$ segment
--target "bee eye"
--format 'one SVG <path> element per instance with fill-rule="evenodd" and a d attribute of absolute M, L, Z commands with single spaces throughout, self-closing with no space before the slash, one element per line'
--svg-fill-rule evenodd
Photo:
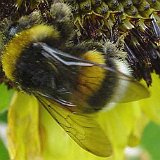
<path fill-rule="evenodd" d="M 13 26 L 9 29 L 9 34 L 10 36 L 14 36 L 15 35 L 17 31 L 17 27 Z"/>
<path fill-rule="evenodd" d="M 18 25 L 15 23 L 14 23 L 10 25 L 8 29 L 8 34 L 11 38 L 12 37 L 18 32 Z"/>

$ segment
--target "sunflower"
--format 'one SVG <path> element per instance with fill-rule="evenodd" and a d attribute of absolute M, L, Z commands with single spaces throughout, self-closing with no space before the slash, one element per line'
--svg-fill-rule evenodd
<path fill-rule="evenodd" d="M 54 122 L 52 118 L 35 97 L 22 92 L 15 92 L 8 109 L 8 126 L 7 133 L 8 141 L 8 147 L 10 159 L 17 160 L 40 160 L 65 159 L 88 159 L 95 160 L 93 159 L 123 160 L 125 157 L 124 151 L 127 146 L 135 147 L 139 144 L 143 130 L 150 120 L 160 124 L 160 118 L 159 114 L 160 108 L 159 96 L 158 92 L 160 88 L 159 83 L 160 68 L 159 67 L 160 57 L 159 59 L 160 47 L 159 49 L 160 42 L 159 13 L 160 3 L 156 1 L 143 0 L 139 1 L 126 1 L 113 1 L 115 0 L 106 1 L 86 0 L 82 2 L 69 0 L 59 1 L 58 0 L 53 3 L 63 3 L 69 6 L 73 15 L 74 33 L 72 40 L 72 44 L 77 45 L 80 43 L 98 41 L 102 45 L 109 41 L 117 47 L 115 53 L 118 49 L 122 53 L 127 53 L 125 59 L 130 66 L 135 79 L 141 83 L 148 86 L 148 90 L 151 92 L 151 96 L 147 99 L 121 104 L 117 104 L 113 108 L 105 109 L 94 114 L 96 120 L 104 131 L 111 145 L 108 145 L 108 150 L 113 150 L 112 156 L 105 158 L 99 157 L 87 152 L 78 146 L 57 123 Z M 3 54 L 3 49 L 6 44 L 7 38 L 4 36 L 8 28 L 6 28 L 6 22 L 10 24 L 12 22 L 13 25 L 17 23 L 21 17 L 28 20 L 26 17 L 35 12 L 38 11 L 42 13 L 42 17 L 48 22 L 50 22 L 48 11 L 52 3 L 51 1 L 10 1 L 8 3 L 2 2 L 0 9 L 2 10 L 0 18 L 1 22 L 0 37 L 0 49 Z M 10 90 L 16 87 L 15 84 L 6 77 L 3 68 L 3 64 L 1 64 L 0 77 L 0 81 L 6 85 Z M 14 29 L 8 39 L 12 39 Z M 101 139 L 101 137 L 97 137 L 97 139 Z M 9 13 L 7 8 L 9 8 Z"/>

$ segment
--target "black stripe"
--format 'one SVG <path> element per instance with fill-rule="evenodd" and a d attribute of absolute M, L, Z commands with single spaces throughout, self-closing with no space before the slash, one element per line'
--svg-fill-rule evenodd
<path fill-rule="evenodd" d="M 109 71 L 106 71 L 106 75 L 104 80 L 99 90 L 90 97 L 89 96 L 88 103 L 95 111 L 98 110 L 102 109 L 111 99 L 114 93 L 116 87 L 118 83 L 118 73 Z M 107 63 L 107 67 L 109 67 L 116 70 L 116 66 L 114 62 L 112 62 L 114 61 L 109 59 Z"/>

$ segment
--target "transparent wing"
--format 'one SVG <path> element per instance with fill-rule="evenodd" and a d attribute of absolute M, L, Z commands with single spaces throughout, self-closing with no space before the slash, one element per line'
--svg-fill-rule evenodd
<path fill-rule="evenodd" d="M 150 96 L 149 91 L 142 85 L 137 81 L 131 77 L 126 74 L 121 72 L 128 68 L 124 63 L 122 63 L 111 60 L 112 65 L 107 64 L 102 64 L 90 61 L 80 57 L 76 57 L 70 54 L 65 53 L 61 51 L 51 47 L 44 43 L 38 42 L 33 44 L 36 47 L 41 48 L 41 54 L 51 63 L 60 63 L 57 67 L 60 75 L 61 80 L 61 86 L 62 84 L 66 94 L 64 94 L 64 91 L 59 92 L 56 94 L 57 91 L 53 88 L 53 92 L 48 93 L 48 90 L 41 90 L 41 92 L 37 93 L 43 97 L 47 98 L 50 103 L 54 101 L 65 107 L 69 110 L 73 112 L 84 113 L 89 113 L 98 111 L 111 102 L 127 102 L 136 101 Z M 74 70 L 76 68 L 80 68 L 78 71 Z M 100 77 L 104 75 L 104 79 Z M 117 65 L 116 67 L 113 65 Z"/>
<path fill-rule="evenodd" d="M 138 81 L 134 79 L 134 78 L 127 75 L 121 72 L 116 70 L 117 71 L 112 70 L 107 72 L 116 72 L 117 77 L 115 78 L 118 80 L 117 85 L 114 90 L 114 93 L 110 101 L 111 102 L 117 102 L 124 103 L 136 101 L 146 98 L 148 98 L 150 95 L 150 93 L 148 89 Z M 108 74 L 107 78 L 113 80 L 114 82 L 114 74 Z M 107 87 L 106 90 L 107 92 Z"/>
<path fill-rule="evenodd" d="M 150 93 L 148 89 L 143 85 L 137 81 L 130 77 L 124 74 L 119 72 L 118 75 L 119 82 L 117 83 L 119 83 L 115 89 L 114 94 L 111 100 L 111 102 L 127 103 L 128 102 L 136 101 L 146 98 L 150 96 Z"/>
<path fill-rule="evenodd" d="M 103 88 L 101 89 L 95 97 L 95 100 L 97 95 L 97 97 L 98 101 L 100 99 L 106 98 L 106 103 L 109 102 L 120 102 L 124 103 L 134 101 L 140 100 L 146 98 L 150 96 L 150 92 L 149 91 L 146 87 L 136 80 L 131 77 L 116 70 L 108 69 L 104 67 L 104 70 L 107 70 L 107 77 L 106 81 L 102 84 L 103 86 Z M 80 93 L 79 98 L 80 100 L 81 95 L 84 94 L 90 93 L 92 92 L 92 88 L 99 85 L 97 81 L 95 80 L 99 78 L 98 76 L 98 72 L 97 74 L 95 74 L 90 77 L 83 77 L 86 75 L 81 75 L 82 78 L 85 79 L 84 83 L 78 83 L 77 86 L 81 86 L 76 88 L 80 88 L 82 86 L 87 92 Z M 77 91 L 80 92 L 80 90 Z M 112 73 L 115 72 L 117 73 Z M 89 87 L 92 86 L 94 87 Z"/>
<path fill-rule="evenodd" d="M 99 125 L 94 119 L 92 116 L 93 115 L 89 115 L 79 114 L 73 113 L 55 104 L 53 104 L 46 100 L 45 98 L 39 96 L 37 97 L 41 104 L 47 109 L 50 114 L 58 123 L 68 134 L 72 139 L 84 149 L 98 156 L 106 157 L 110 156 L 112 152 L 111 147 L 111 145 L 107 137 L 104 132 Z"/>

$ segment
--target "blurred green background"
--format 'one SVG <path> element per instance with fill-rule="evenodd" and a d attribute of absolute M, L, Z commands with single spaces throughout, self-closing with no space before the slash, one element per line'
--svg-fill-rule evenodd
<path fill-rule="evenodd" d="M 13 92 L 12 90 L 8 90 L 6 86 L 3 84 L 1 85 L 0 86 L 0 160 L 9 160 L 9 157 L 8 152 L 4 143 L 4 138 L 2 138 L 2 136 L 3 132 L 2 132 L 5 128 L 4 129 L 5 125 L 6 123 L 7 125 L 7 107 L 9 104 L 10 103 Z"/>
<path fill-rule="evenodd" d="M 142 147 L 142 152 L 146 153 L 148 155 L 146 159 L 145 156 L 139 157 L 131 157 L 127 159 L 130 160 L 160 160 L 160 126 L 157 125 L 151 122 L 146 126 L 146 127 L 142 136 L 141 142 L 139 146 L 141 149 Z M 11 100 L 12 94 L 13 96 L 13 92 L 12 90 L 8 90 L 6 86 L 4 85 L 0 85 L 0 160 L 9 160 L 9 157 L 8 152 L 6 148 L 6 146 L 4 142 L 4 139 L 1 132 L 6 127 L 4 127 L 7 123 L 7 107 Z M 150 157 L 149 159 L 147 158 Z"/>

